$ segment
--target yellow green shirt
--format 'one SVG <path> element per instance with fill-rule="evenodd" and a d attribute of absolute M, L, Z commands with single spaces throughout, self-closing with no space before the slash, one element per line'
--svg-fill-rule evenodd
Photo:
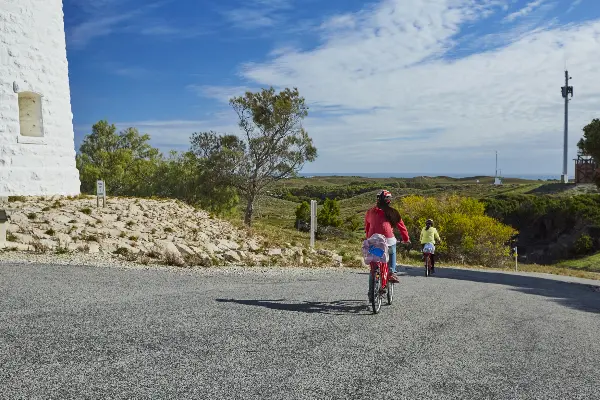
<path fill-rule="evenodd" d="M 437 230 L 433 227 L 430 227 L 428 230 L 424 227 L 421 232 L 420 239 L 421 244 L 431 243 L 435 245 L 436 241 L 441 241 L 440 237 Z"/>

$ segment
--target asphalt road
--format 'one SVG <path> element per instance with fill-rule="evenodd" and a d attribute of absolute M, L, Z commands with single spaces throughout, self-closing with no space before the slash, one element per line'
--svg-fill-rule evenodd
<path fill-rule="evenodd" d="M 411 399 L 600 399 L 600 293 L 586 281 L 566 282 L 546 277 L 445 269 L 432 278 L 421 277 L 422 269 L 410 269 L 396 288 L 396 304 L 382 307 L 380 315 L 372 315 L 366 303 L 367 273 L 344 271 L 230 272 L 213 271 L 200 273 L 107 268 L 0 264 L 0 399 L 134 398 L 231 399 L 360 399 L 364 398 Z"/>

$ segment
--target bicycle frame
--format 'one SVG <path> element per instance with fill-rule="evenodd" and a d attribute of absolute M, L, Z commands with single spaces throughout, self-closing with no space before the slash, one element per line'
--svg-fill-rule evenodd
<path fill-rule="evenodd" d="M 426 273 L 427 277 L 428 276 L 430 272 L 432 267 L 431 260 L 432 253 L 428 252 L 423 252 L 424 258 L 424 265 L 427 270 Z M 428 262 L 429 260 L 429 264 Z"/>
<path fill-rule="evenodd" d="M 389 270 L 388 263 L 376 262 L 371 262 L 370 265 L 370 272 L 373 279 L 374 281 L 375 275 L 375 274 L 378 270 L 381 276 L 381 289 L 385 289 L 387 287 L 388 277 Z"/>

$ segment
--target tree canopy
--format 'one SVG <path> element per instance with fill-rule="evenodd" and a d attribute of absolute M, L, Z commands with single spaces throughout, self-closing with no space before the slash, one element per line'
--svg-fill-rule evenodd
<path fill-rule="evenodd" d="M 146 135 L 141 135 L 136 128 L 128 128 L 118 133 L 114 124 L 109 125 L 107 121 L 100 121 L 93 125 L 91 134 L 87 135 L 84 139 L 76 159 L 77 166 L 80 172 L 81 188 L 83 192 L 93 193 L 95 191 L 96 181 L 100 179 L 105 180 L 108 190 L 115 195 L 147 195 L 152 193 L 154 175 L 161 156 L 160 152 L 149 144 L 150 137 Z"/>
<path fill-rule="evenodd" d="M 583 128 L 583 136 L 578 143 L 578 148 L 585 154 L 591 156 L 597 165 L 600 165 L 600 119 L 593 119 L 590 123 Z M 596 184 L 600 187 L 600 177 L 597 177 Z"/>
<path fill-rule="evenodd" d="M 233 98 L 230 103 L 238 117 L 242 135 L 220 135 L 214 132 L 197 133 L 192 136 L 192 151 L 196 156 L 205 161 L 205 166 L 216 171 L 214 177 L 236 188 L 246 201 L 244 220 L 247 225 L 251 225 L 254 201 L 269 185 L 278 180 L 290 177 L 299 172 L 306 162 L 314 161 L 317 156 L 317 151 L 311 139 L 302 126 L 302 121 L 308 114 L 308 108 L 297 90 L 286 89 L 278 93 L 271 87 L 257 93 L 247 92 L 244 96 Z"/>
<path fill-rule="evenodd" d="M 243 96 L 231 99 L 230 103 L 239 120 L 239 125 L 242 131 L 240 135 L 221 134 L 211 131 L 192 134 L 189 151 L 180 152 L 171 151 L 166 157 L 150 144 L 150 136 L 131 127 L 119 132 L 115 125 L 103 120 L 93 125 L 91 133 L 85 137 L 76 160 L 80 172 L 81 190 L 85 193 L 95 193 L 96 180 L 105 180 L 109 195 L 156 196 L 177 198 L 220 214 L 230 213 L 238 206 L 240 194 L 246 200 L 245 223 L 251 225 L 254 201 L 271 183 L 294 175 L 308 162 L 315 160 L 317 151 L 301 123 L 308 113 L 308 108 L 297 89 L 286 89 L 278 93 L 272 88 L 256 93 L 248 92 Z"/>

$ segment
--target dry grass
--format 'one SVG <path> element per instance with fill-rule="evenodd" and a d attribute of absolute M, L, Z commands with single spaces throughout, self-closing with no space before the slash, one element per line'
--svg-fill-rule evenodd
<path fill-rule="evenodd" d="M 181 267 L 185 266 L 185 262 L 179 255 L 174 253 L 175 252 L 167 251 L 163 254 L 162 261 L 163 261 L 165 265 L 172 266 L 176 266 Z"/>
<path fill-rule="evenodd" d="M 50 247 L 43 243 L 42 243 L 40 239 L 36 237 L 34 240 L 29 243 L 30 245 L 33 249 L 35 253 L 42 254 L 47 253 L 50 251 Z"/>

